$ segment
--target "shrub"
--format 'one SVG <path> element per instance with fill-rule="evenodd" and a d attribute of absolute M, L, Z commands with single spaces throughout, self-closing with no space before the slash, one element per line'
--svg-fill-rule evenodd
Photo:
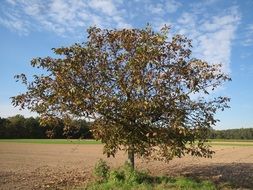
<path fill-rule="evenodd" d="M 197 190 L 214 190 L 216 189 L 215 185 L 211 182 L 207 181 L 197 181 L 192 179 L 184 178 L 172 178 L 165 176 L 151 176 L 146 173 L 148 172 L 139 171 L 135 170 L 127 163 L 122 167 L 118 168 L 117 170 L 113 170 L 109 171 L 109 167 L 104 160 L 99 160 L 95 167 L 94 174 L 95 172 L 95 176 L 99 178 L 99 181 L 95 181 L 94 183 L 90 183 L 85 189 L 90 190 L 162 190 L 166 189 L 183 190 L 187 189 L 190 190 L 192 189 Z"/>
<path fill-rule="evenodd" d="M 94 170 L 94 174 L 96 178 L 100 181 L 103 181 L 107 180 L 110 167 L 107 164 L 104 160 L 100 159 L 99 160 L 96 164 Z"/>

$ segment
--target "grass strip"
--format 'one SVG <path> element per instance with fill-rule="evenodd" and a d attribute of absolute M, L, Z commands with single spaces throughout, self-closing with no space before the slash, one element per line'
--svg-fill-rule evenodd
<path fill-rule="evenodd" d="M 125 165 L 119 168 L 111 170 L 104 160 L 99 160 L 95 167 L 94 172 L 95 181 L 91 182 L 84 187 L 77 188 L 80 190 L 163 190 L 167 189 L 174 190 L 215 190 L 217 189 L 214 183 L 210 181 L 206 180 L 201 180 L 182 177 L 173 178 L 166 176 L 153 176 L 143 171 L 133 170 L 130 165 L 126 163 Z"/>
<path fill-rule="evenodd" d="M 252 142 L 253 144 L 253 139 L 209 139 L 209 141 L 214 142 Z"/>
<path fill-rule="evenodd" d="M 253 146 L 253 143 L 228 143 L 216 142 L 218 143 L 214 142 L 212 142 L 207 144 L 210 144 L 212 146 Z"/>

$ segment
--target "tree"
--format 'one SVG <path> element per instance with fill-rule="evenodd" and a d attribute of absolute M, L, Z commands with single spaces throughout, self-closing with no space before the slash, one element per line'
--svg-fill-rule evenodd
<path fill-rule="evenodd" d="M 30 118 L 26 118 L 24 123 L 24 127 L 27 131 L 27 136 L 24 138 L 34 138 L 38 139 L 39 138 L 43 138 L 45 136 L 45 132 L 41 126 L 40 128 L 39 122 L 39 118 L 35 118 L 31 117 Z"/>
<path fill-rule="evenodd" d="M 92 131 L 95 138 L 101 140 L 104 144 L 104 152 L 109 156 L 114 156 L 118 150 L 124 150 L 128 152 L 129 161 L 134 168 L 134 155 L 166 161 L 171 160 L 174 156 L 179 157 L 188 154 L 206 157 L 210 157 L 213 152 L 206 143 L 207 129 L 214 125 L 218 121 L 214 117 L 217 110 L 227 108 L 228 97 L 207 97 L 208 93 L 230 79 L 227 75 L 222 72 L 220 64 L 213 65 L 201 60 L 191 58 L 191 41 L 182 35 L 175 35 L 169 40 L 168 36 L 169 28 L 165 26 L 159 32 L 155 32 L 148 26 L 143 29 L 133 29 L 111 30 L 92 27 L 88 29 L 87 41 L 81 44 L 75 44 L 69 47 L 52 48 L 57 57 L 36 58 L 31 61 L 31 65 L 45 70 L 46 74 L 40 76 L 35 75 L 33 81 L 29 83 L 24 73 L 15 77 L 28 87 L 25 93 L 12 97 L 13 106 L 25 107 L 41 115 L 42 123 L 53 122 L 59 118 L 66 120 L 66 127 L 71 118 L 89 118 L 93 119 Z"/>
<path fill-rule="evenodd" d="M 20 115 L 16 115 L 8 118 L 9 122 L 9 125 L 7 125 L 7 129 L 9 132 L 9 136 L 13 136 L 17 138 L 24 138 L 26 137 L 28 132 L 27 129 L 26 130 L 24 123 L 25 125 L 25 120 L 24 116 Z"/>
<path fill-rule="evenodd" d="M 0 138 L 8 138 L 8 134 L 9 134 L 7 130 L 7 127 L 9 124 L 10 123 L 8 119 L 2 118 L 0 116 Z"/>

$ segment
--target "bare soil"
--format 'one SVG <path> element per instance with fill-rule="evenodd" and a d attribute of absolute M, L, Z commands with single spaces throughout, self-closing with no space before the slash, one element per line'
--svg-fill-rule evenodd
<path fill-rule="evenodd" d="M 25 190 L 34 189 L 70 189 L 86 183 L 92 176 L 92 171 L 95 164 L 99 158 L 105 159 L 112 167 L 117 167 L 123 164 L 127 156 L 121 151 L 116 158 L 106 158 L 102 153 L 103 145 L 92 145 L 50 144 L 36 144 L 14 143 L 1 143 L 0 145 L 0 189 L 6 190 L 21 189 Z M 181 176 L 185 176 L 200 179 L 207 179 L 211 180 L 217 184 L 224 184 L 228 183 L 239 189 L 253 189 L 253 146 L 245 147 L 247 146 L 213 146 L 216 153 L 212 159 L 192 157 L 186 157 L 172 160 L 169 164 L 156 161 L 148 162 L 141 160 L 137 160 L 137 168 L 147 170 L 152 174 L 156 175 Z"/>

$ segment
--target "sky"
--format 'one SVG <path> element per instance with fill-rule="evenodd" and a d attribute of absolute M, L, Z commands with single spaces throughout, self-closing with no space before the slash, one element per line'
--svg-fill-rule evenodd
<path fill-rule="evenodd" d="M 216 114 L 216 117 L 221 121 L 213 128 L 217 129 L 242 128 L 253 127 L 253 13 L 253 0 L 177 0 L 82 0 L 0 0 L 0 113 L 0 117 L 9 117 L 17 114 L 21 114 L 27 117 L 36 115 L 26 110 L 21 111 L 11 105 L 10 97 L 17 95 L 25 90 L 21 83 L 15 83 L 14 75 L 24 73 L 30 76 L 39 72 L 34 68 L 30 64 L 31 59 L 37 57 L 53 56 L 51 49 L 55 47 L 67 46 L 79 42 L 84 42 L 86 39 L 86 29 L 92 26 L 97 26 L 103 28 L 144 28 L 149 22 L 157 32 L 165 24 L 171 27 L 171 35 L 178 33 L 184 35 L 191 39 L 193 44 L 193 52 L 192 57 L 199 58 L 212 63 L 222 63 L 222 68 L 224 72 L 229 74 L 233 80 L 217 90 L 216 95 L 227 96 L 231 98 L 230 104 L 231 108 Z"/>

